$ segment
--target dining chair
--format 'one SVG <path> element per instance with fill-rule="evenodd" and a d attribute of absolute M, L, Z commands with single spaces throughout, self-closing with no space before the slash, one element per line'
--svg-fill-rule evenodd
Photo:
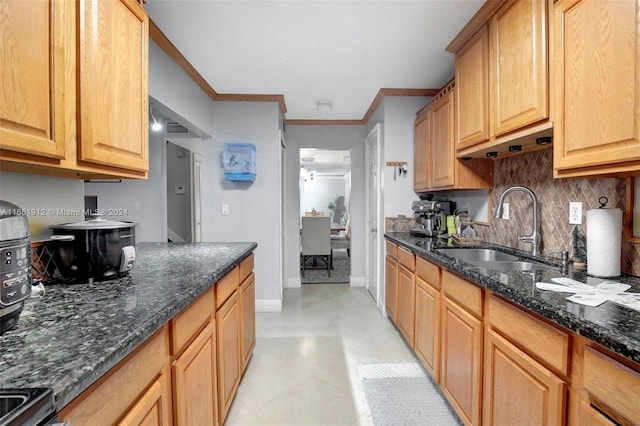
<path fill-rule="evenodd" d="M 345 228 L 344 235 L 331 235 L 331 263 L 333 263 L 333 249 L 347 249 L 347 254 L 350 258 L 350 215 L 348 213 Z"/>
<path fill-rule="evenodd" d="M 302 242 L 301 255 L 302 277 L 304 277 L 306 266 L 306 262 L 310 259 L 322 261 L 326 265 L 329 278 L 331 275 L 331 256 L 330 225 L 330 217 L 318 216 L 304 216 L 302 219 L 302 225 L 301 238 Z"/>

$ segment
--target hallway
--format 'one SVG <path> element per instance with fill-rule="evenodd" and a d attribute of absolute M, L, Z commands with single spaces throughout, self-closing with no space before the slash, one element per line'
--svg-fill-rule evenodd
<path fill-rule="evenodd" d="M 285 291 L 282 313 L 258 313 L 256 317 L 257 341 L 254 353 L 243 378 L 225 424 L 232 425 L 373 425 L 371 414 L 358 370 L 359 365 L 386 362 L 415 362 L 415 357 L 393 325 L 377 311 L 373 300 L 364 288 L 352 288 L 347 285 L 333 284 L 312 284 Z"/>

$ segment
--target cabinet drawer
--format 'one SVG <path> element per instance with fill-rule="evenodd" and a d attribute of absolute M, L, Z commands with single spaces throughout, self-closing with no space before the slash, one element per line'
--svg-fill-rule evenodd
<path fill-rule="evenodd" d="M 447 271 L 442 271 L 442 289 L 448 297 L 456 301 L 478 317 L 482 318 L 483 309 L 482 308 L 482 289 L 479 287 Z"/>
<path fill-rule="evenodd" d="M 502 334 L 562 374 L 568 375 L 569 363 L 569 335 L 518 309 L 492 295 L 489 297 L 487 318 L 493 328 L 500 330 Z"/>
<path fill-rule="evenodd" d="M 415 255 L 411 252 L 401 247 L 398 247 L 397 254 L 398 261 L 408 269 L 413 272 L 415 269 Z"/>
<path fill-rule="evenodd" d="M 239 269 L 241 269 L 237 266 L 221 279 L 214 285 L 215 298 L 215 302 L 216 310 L 220 308 L 233 292 L 238 288 L 239 284 Z"/>
<path fill-rule="evenodd" d="M 240 274 L 239 281 L 241 282 L 250 275 L 254 268 L 254 254 L 252 253 L 240 263 Z"/>
<path fill-rule="evenodd" d="M 176 357 L 184 348 L 209 321 L 213 318 L 214 310 L 214 302 L 213 287 L 202 295 L 183 310 L 175 317 L 171 321 L 171 332 L 172 336 L 171 343 L 171 354 Z"/>
<path fill-rule="evenodd" d="M 415 270 L 416 276 L 436 289 L 440 289 L 441 286 L 440 281 L 440 268 L 437 266 L 419 256 L 415 256 Z"/>
<path fill-rule="evenodd" d="M 169 362 L 169 341 L 167 327 L 165 327 L 141 344 L 139 348 L 113 368 L 104 376 L 86 390 L 77 398 L 59 412 L 59 416 L 62 421 L 77 425 L 113 424 L 126 412 L 129 407 L 161 373 L 163 369 Z"/>
<path fill-rule="evenodd" d="M 584 387 L 588 392 L 619 413 L 634 423 L 640 422 L 640 404 L 638 404 L 638 395 L 640 395 L 640 373 L 631 369 L 615 360 L 591 347 L 585 346 L 584 357 Z"/>
<path fill-rule="evenodd" d="M 386 241 L 386 253 L 387 255 L 392 257 L 397 260 L 398 252 L 398 246 L 390 241 Z"/>

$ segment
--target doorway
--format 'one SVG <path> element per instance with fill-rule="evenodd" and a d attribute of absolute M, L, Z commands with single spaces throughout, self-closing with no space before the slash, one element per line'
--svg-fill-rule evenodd
<path fill-rule="evenodd" d="M 306 266 L 314 266 L 305 264 L 305 273 L 301 280 L 301 284 L 322 283 L 351 283 L 350 219 L 351 175 L 351 150 L 304 148 L 300 148 L 299 153 L 300 168 L 299 189 L 300 200 L 299 211 L 299 225 L 301 230 L 303 216 L 323 216 L 329 218 L 331 238 L 333 240 L 331 257 L 333 267 L 329 275 L 327 269 L 309 270 Z M 299 246 L 302 247 L 302 239 Z"/>
<path fill-rule="evenodd" d="M 384 312 L 382 300 L 382 292 L 379 284 L 383 282 L 381 278 L 382 272 L 381 262 L 379 258 L 382 251 L 382 240 L 378 235 L 378 228 L 383 222 L 381 203 L 381 190 L 379 169 L 381 162 L 380 131 L 380 124 L 378 123 L 371 131 L 365 140 L 365 159 L 366 169 L 365 192 L 365 207 L 367 222 L 367 237 L 365 264 L 366 287 L 376 302 L 378 309 Z"/>

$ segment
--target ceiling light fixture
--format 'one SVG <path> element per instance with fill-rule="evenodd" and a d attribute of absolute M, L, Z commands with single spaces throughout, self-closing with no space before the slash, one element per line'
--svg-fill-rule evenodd
<path fill-rule="evenodd" d="M 160 132 L 158 131 L 162 130 L 162 125 L 156 118 L 153 114 L 151 109 L 150 107 L 149 112 L 150 116 L 152 120 L 151 125 L 151 130 L 155 132 Z"/>
<path fill-rule="evenodd" d="M 317 104 L 317 109 L 320 113 L 325 114 L 326 114 L 332 111 L 332 103 L 329 101 L 318 101 Z"/>

